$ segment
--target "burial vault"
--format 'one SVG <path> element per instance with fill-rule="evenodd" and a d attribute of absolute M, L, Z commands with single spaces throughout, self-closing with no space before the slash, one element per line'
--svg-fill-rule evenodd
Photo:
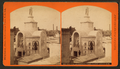
<path fill-rule="evenodd" d="M 84 19 L 86 21 L 80 22 L 80 29 L 76 31 L 73 32 L 72 37 L 72 45 L 71 56 L 76 57 L 83 56 L 91 54 L 94 54 L 98 57 L 104 56 L 104 52 L 102 44 L 102 32 L 100 31 L 94 31 L 93 24 L 93 23 L 90 19 L 89 12 L 89 8 L 86 8 L 86 10 L 84 18 Z"/>
<path fill-rule="evenodd" d="M 25 25 L 24 30 L 25 31 L 19 31 L 16 36 L 16 46 L 17 48 L 16 49 L 15 56 L 21 57 L 25 56 L 29 56 L 34 54 L 38 54 L 42 57 L 47 57 L 49 54 L 47 48 L 47 42 L 46 44 L 47 37 L 46 32 L 42 30 L 40 31 L 38 31 L 37 22 L 35 22 L 33 18 L 34 18 L 33 15 L 33 11 L 31 7 L 29 10 L 29 14 L 28 19 L 29 21 L 28 22 L 24 22 L 24 27 Z"/>

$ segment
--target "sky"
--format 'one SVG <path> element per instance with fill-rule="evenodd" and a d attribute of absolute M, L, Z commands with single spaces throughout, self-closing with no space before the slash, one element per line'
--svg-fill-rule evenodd
<path fill-rule="evenodd" d="M 10 13 L 10 28 L 13 28 L 15 26 L 21 30 L 24 30 L 24 22 L 29 22 L 28 18 L 29 14 L 29 9 L 32 7 L 33 13 L 34 18 L 33 18 L 35 22 L 38 22 L 38 25 L 37 26 L 41 29 L 53 30 L 53 25 L 54 23 L 54 28 L 55 30 L 57 25 L 58 26 L 58 30 L 60 30 L 60 12 L 52 8 L 47 7 L 43 6 L 26 6 L 27 7 L 23 7 L 13 11 L 13 12 Z"/>
<path fill-rule="evenodd" d="M 38 22 L 38 26 L 40 29 L 44 29 L 51 30 L 53 29 L 53 25 L 54 23 L 54 28 L 55 30 L 57 25 L 59 30 L 60 30 L 60 12 L 52 8 L 47 7 L 43 6 L 26 6 L 27 7 L 23 7 L 16 10 L 10 13 L 10 28 L 13 28 L 15 26 L 21 30 L 24 30 L 24 22 L 29 22 L 28 18 L 29 14 L 29 9 L 32 7 L 33 11 L 34 21 L 37 22 Z M 71 26 L 76 28 L 76 30 L 79 30 L 80 25 L 81 24 L 79 23 L 84 21 L 85 12 L 85 10 L 88 6 L 89 9 L 89 13 L 90 19 L 94 24 L 94 28 L 95 27 L 98 29 L 109 30 L 109 23 L 111 26 L 111 12 L 108 11 L 102 8 L 94 6 L 85 5 L 83 6 L 78 6 L 67 9 L 61 13 L 62 15 L 62 28 L 69 28 Z"/>
<path fill-rule="evenodd" d="M 111 13 L 112 12 L 110 12 L 105 9 L 99 7 L 93 6 L 86 5 L 82 6 L 78 6 L 71 8 L 68 9 L 62 12 L 62 28 L 69 28 L 71 26 L 76 28 L 76 30 L 79 30 L 80 24 L 80 22 L 84 22 L 85 11 L 88 6 L 89 10 L 89 12 L 90 20 L 95 24 L 93 26 L 97 28 L 98 29 L 109 30 L 109 23 L 111 26 L 111 20 L 112 22 L 111 17 L 112 19 L 111 15 L 112 17 Z"/>

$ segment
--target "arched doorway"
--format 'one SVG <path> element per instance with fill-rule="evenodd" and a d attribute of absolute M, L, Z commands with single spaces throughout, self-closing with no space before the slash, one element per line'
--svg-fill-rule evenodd
<path fill-rule="evenodd" d="M 23 35 L 24 34 L 20 33 L 18 35 L 18 47 L 23 47 Z"/>
<path fill-rule="evenodd" d="M 32 51 L 33 49 L 34 53 L 38 53 L 38 48 L 39 50 L 38 46 L 39 48 L 39 42 L 37 41 L 33 41 L 32 45 L 33 43 Z"/>
<path fill-rule="evenodd" d="M 79 47 L 79 35 L 76 31 L 74 34 L 74 47 Z"/>
<path fill-rule="evenodd" d="M 93 53 L 94 49 L 95 43 L 94 41 L 89 41 L 88 44 L 88 49 L 90 53 Z"/>
<path fill-rule="evenodd" d="M 78 56 L 77 53 L 79 52 L 75 51 L 74 52 L 74 56 L 77 57 Z"/>
<path fill-rule="evenodd" d="M 73 51 L 72 49 L 73 53 L 74 58 L 75 57 L 80 56 L 80 49 L 78 48 L 80 48 L 79 44 L 80 46 L 79 42 L 80 43 L 79 39 L 80 41 L 79 37 L 79 33 L 77 32 L 76 31 L 73 35 Z"/>
<path fill-rule="evenodd" d="M 23 55 L 23 34 L 21 33 L 18 34 L 18 40 L 17 38 L 18 42 L 17 40 L 18 44 L 17 46 L 19 46 L 16 48 L 19 48 L 19 51 L 17 52 L 19 57 L 22 57 Z"/>

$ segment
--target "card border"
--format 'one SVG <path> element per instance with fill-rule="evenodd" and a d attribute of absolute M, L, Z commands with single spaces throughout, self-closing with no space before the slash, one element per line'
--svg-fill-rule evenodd
<path fill-rule="evenodd" d="M 118 3 L 116 2 L 5 2 L 3 6 L 3 24 L 4 22 L 3 26 L 3 62 L 4 66 L 98 66 L 96 67 L 101 66 L 117 66 L 118 64 Z M 32 6 L 30 5 L 34 5 L 43 6 L 50 7 L 57 10 L 61 13 L 66 10 L 70 8 L 78 6 L 87 5 L 95 6 L 103 8 L 111 12 L 112 14 L 112 64 L 110 65 L 10 65 L 10 13 L 15 10 L 19 8 L 27 6 Z M 4 54 L 5 52 L 5 48 L 6 48 L 6 52 L 9 52 L 7 53 L 6 54 L 6 60 L 4 60 L 5 56 L 4 58 L 5 54 Z M 60 26 L 62 29 L 62 21 L 60 21 Z M 62 30 L 61 33 L 62 35 Z M 62 42 L 62 40 L 60 41 Z M 62 43 L 60 44 L 62 45 Z M 7 48 L 5 47 L 7 46 Z"/>

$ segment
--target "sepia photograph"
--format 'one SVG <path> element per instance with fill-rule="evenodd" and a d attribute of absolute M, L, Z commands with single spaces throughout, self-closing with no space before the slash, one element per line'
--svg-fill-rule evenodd
<path fill-rule="evenodd" d="M 104 67 L 112 66 L 110 67 L 119 65 L 118 64 L 118 3 L 114 2 L 5 2 L 3 5 L 3 65 L 6 66 L 37 66 L 41 67 L 46 66 L 58 67 L 58 66 L 62 67 L 64 66 L 66 67 L 71 66 L 79 67 L 86 66 L 84 67 L 94 66 L 92 67 L 101 66 L 106 66 Z"/>
<path fill-rule="evenodd" d="M 87 64 L 94 65 L 111 65 L 112 61 L 110 60 L 112 59 L 111 56 L 112 52 L 111 47 L 112 49 L 111 42 L 111 38 L 112 40 L 111 33 L 111 25 L 112 25 L 111 21 L 112 16 L 111 12 L 107 10 L 96 6 L 85 5 L 83 6 L 78 6 L 70 8 L 62 12 L 62 61 L 62 65 L 89 65 Z"/>
<path fill-rule="evenodd" d="M 13 65 L 60 65 L 60 12 L 54 9 L 44 6 L 26 6 L 17 9 L 10 13 L 10 64 Z"/>

